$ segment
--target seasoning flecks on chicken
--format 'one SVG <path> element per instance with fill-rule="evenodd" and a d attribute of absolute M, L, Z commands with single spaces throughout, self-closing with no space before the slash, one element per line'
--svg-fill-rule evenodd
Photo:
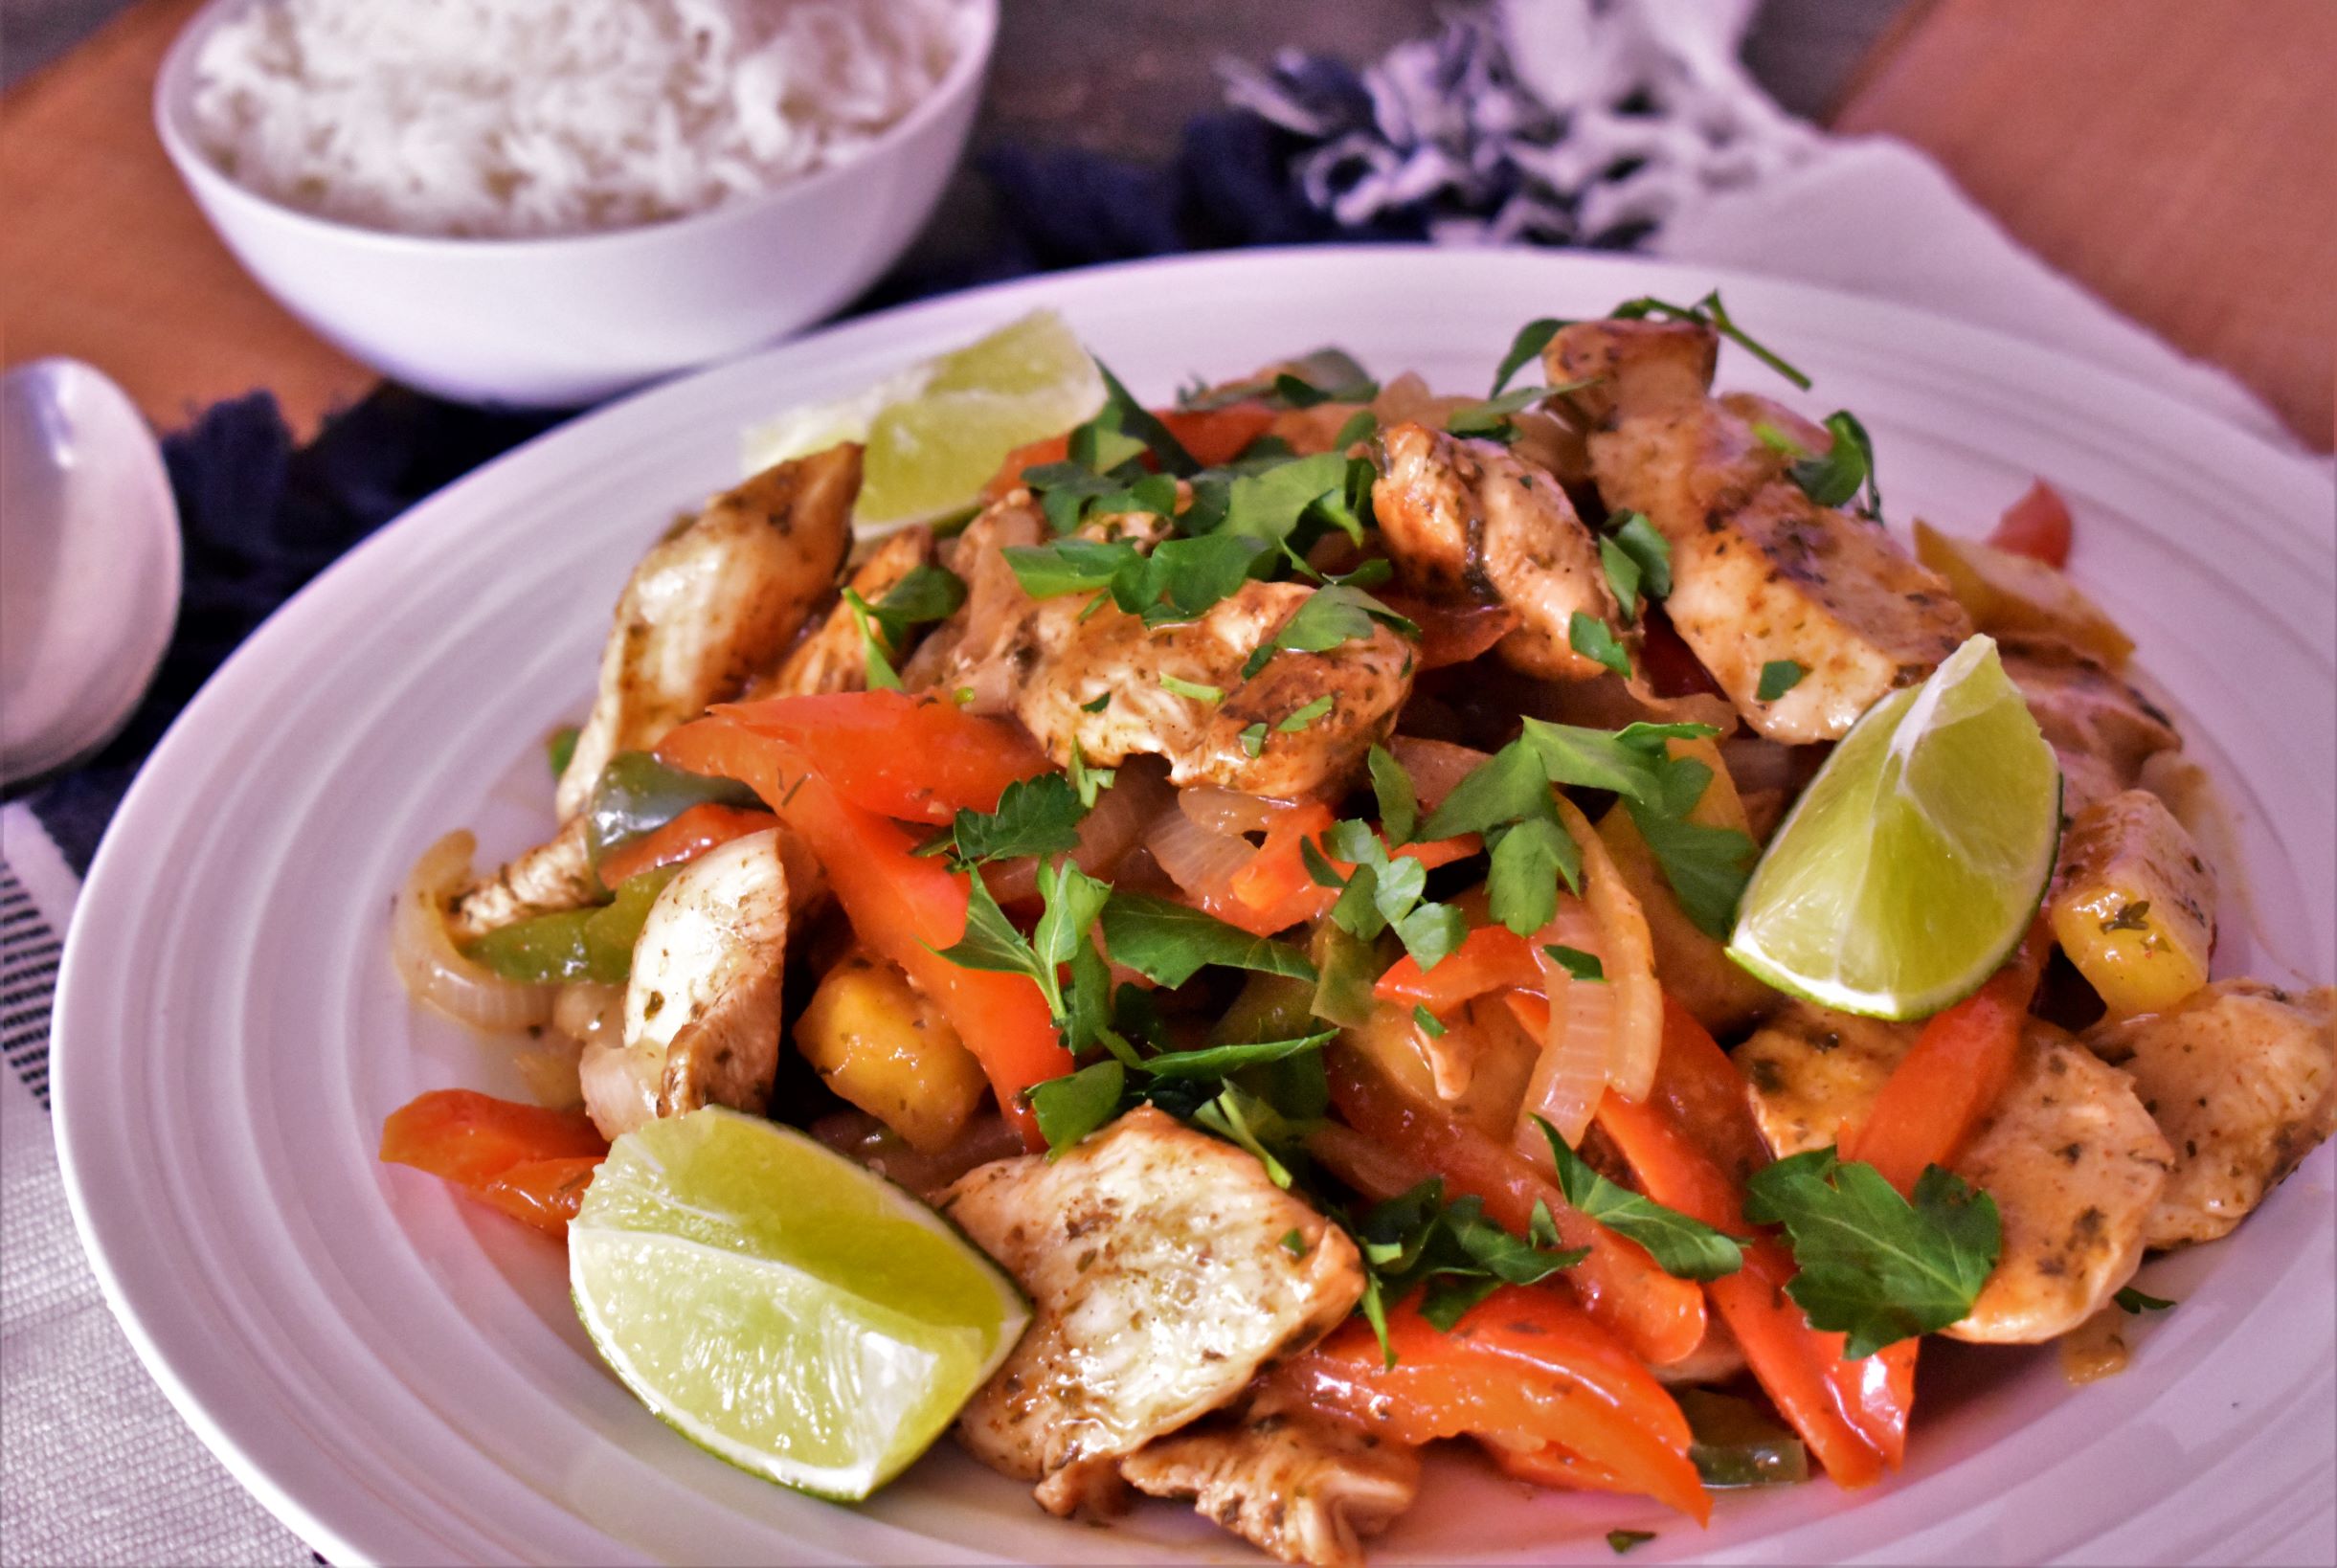
<path fill-rule="evenodd" d="M 1007 1361 L 960 1414 L 958 1437 L 978 1459 L 1009 1476 L 1037 1483 L 1041 1504 L 1067 1512 L 1116 1460 L 1235 1400 L 1268 1360 L 1301 1350 L 1344 1318 L 1361 1296 L 1360 1258 L 1344 1232 L 1272 1182 L 1255 1157 L 1143 1106 L 1052 1161 L 1033 1154 L 973 1170 L 944 1196 L 943 1212 L 1017 1279 L 1035 1306 L 1034 1321 Z M 1294 1230 L 1301 1249 L 1284 1244 Z"/>
<path fill-rule="evenodd" d="M 1497 646 L 1504 661 L 1528 674 L 1556 681 L 1593 680 L 1608 672 L 1606 666 L 1572 648 L 1573 616 L 1586 614 L 1629 647 L 1637 636 L 1623 624 L 1593 537 L 1556 481 L 1492 441 L 1464 440 L 1407 422 L 1383 437 L 1384 470 L 1373 486 L 1374 512 L 1401 580 L 1432 597 L 1504 604 L 1519 621 Z"/>
<path fill-rule="evenodd" d="M 749 680 L 775 663 L 815 607 L 832 594 L 850 542 L 850 512 L 861 480 L 862 448 L 847 443 L 768 469 L 711 500 L 699 515 L 678 526 L 645 554 L 626 584 L 603 655 L 596 701 L 559 783 L 554 807 L 563 820 L 580 811 L 609 759 L 621 750 L 651 749 L 668 730 L 742 691 Z"/>
<path fill-rule="evenodd" d="M 1015 490 L 984 509 L 947 549 L 946 564 L 966 585 L 966 597 L 957 610 L 926 638 L 899 672 L 907 688 L 964 692 L 967 710 L 993 716 L 1010 711 L 1016 669 L 1008 657 L 1035 602 L 1020 584 L 1004 552 L 1009 548 L 1036 546 L 1048 537 L 1049 527 L 1026 490 Z"/>
<path fill-rule="evenodd" d="M 459 944 L 471 942 L 488 931 L 540 915 L 584 907 L 601 899 L 605 891 L 591 862 L 586 819 L 580 815 L 571 818 L 551 840 L 525 852 L 455 896 L 446 914 L 449 936 Z"/>
<path fill-rule="evenodd" d="M 1385 739 L 1410 688 L 1415 651 L 1408 641 L 1383 626 L 1320 652 L 1279 651 L 1254 677 L 1242 674 L 1249 656 L 1268 643 L 1315 591 L 1298 583 L 1246 582 L 1193 621 L 1153 627 L 1109 604 L 1084 616 L 1085 598 L 1046 600 L 1027 621 L 1020 661 L 1024 676 L 1015 694 L 1014 710 L 1058 765 L 1068 766 L 1075 749 L 1089 762 L 1112 767 L 1139 752 L 1165 757 L 1176 786 L 1212 785 L 1258 795 L 1293 798 L 1333 795 L 1358 776 L 1371 744 Z M 1326 696 L 1332 707 L 1293 731 L 1281 724 Z M 1221 698 L 1187 695 L 1164 685 L 1164 679 L 1216 690 Z"/>
<path fill-rule="evenodd" d="M 2143 1100 L 2171 1147 L 2174 1170 L 2149 1220 L 2144 1241 L 2154 1249 L 2214 1240 L 2228 1233 L 2311 1152 L 2337 1130 L 2337 990 L 2326 987 L 2297 995 L 2249 978 L 2214 982 L 2168 1012 L 2099 1025 L 2085 1036 L 2086 1045 L 2131 1075 Z"/>
<path fill-rule="evenodd" d="M 2155 753 L 2181 749 L 2182 741 L 2167 715 L 2098 660 L 2057 638 L 2014 635 L 1999 638 L 2000 659 L 2059 760 L 2063 776 L 2063 813 L 2071 817 L 2137 784 L 2145 763 Z"/>
<path fill-rule="evenodd" d="M 859 616 L 840 596 L 821 621 L 788 650 L 775 671 L 753 684 L 744 695 L 751 699 L 863 690 L 867 685 L 867 661 Z M 933 561 L 934 546 L 931 528 L 916 525 L 889 535 L 850 575 L 847 586 L 871 607 L 912 572 Z M 897 666 L 904 650 L 886 645 L 883 651 Z M 872 626 L 870 632 L 882 645 L 886 640 L 882 628 Z"/>
<path fill-rule="evenodd" d="M 1788 476 L 1789 457 L 1755 433 L 1768 403 L 1705 396 L 1718 347 L 1710 329 L 1698 324 L 1600 321 L 1574 324 L 1560 332 L 1544 352 L 1553 378 L 1602 378 L 1571 395 L 1575 406 L 1599 422 L 1588 442 L 1601 494 L 1613 512 L 1641 511 L 1672 546 L 1673 589 L 1665 606 L 1674 625 L 1747 722 L 1763 735 L 1796 744 L 1838 739 L 1878 697 L 1922 679 L 1971 633 L 1968 618 L 1939 578 L 1911 558 L 1880 527 L 1814 503 Z M 1759 696 L 1764 669 L 1782 661 L 1804 672 L 1791 688 L 1768 702 Z M 1814 433 L 1799 421 L 1786 435 L 1797 445 Z"/>
<path fill-rule="evenodd" d="M 1794 1000 L 1778 1010 L 1762 1028 L 1735 1049 L 1732 1059 L 1749 1086 L 1750 1102 L 1765 1141 L 1779 1159 L 1837 1143 L 1845 1133 L 1864 1121 L 1887 1079 L 1917 1038 L 1918 1025 L 1888 1022 Z"/>
<path fill-rule="evenodd" d="M 2000 1258 L 1966 1317 L 1944 1331 L 1952 1337 L 1983 1343 L 2037 1343 L 2065 1333 L 2106 1306 L 2138 1267 L 2173 1157 L 2128 1075 L 2102 1063 L 2064 1031 L 2032 1019 L 2026 1024 L 2015 1072 L 1990 1115 L 1950 1165 L 1956 1174 L 1995 1199 L 2003 1227 Z"/>
<path fill-rule="evenodd" d="M 766 1109 L 780 1044 L 782 970 L 790 918 L 790 878 L 778 829 L 767 829 L 722 844 L 684 866 L 659 893 L 637 939 L 625 996 L 622 1043 L 588 1046 L 580 1067 L 587 1109 L 604 1135 L 613 1138 L 652 1119 L 717 1104 L 758 1114 Z"/>
<path fill-rule="evenodd" d="M 1249 1414 L 1238 1420 L 1216 1418 L 1148 1445 L 1120 1463 L 1120 1475 L 1139 1490 L 1155 1497 L 1191 1497 L 1198 1512 L 1284 1562 L 1324 1568 L 1353 1568 L 1363 1561 L 1361 1539 L 1377 1534 L 1409 1508 L 1417 1495 L 1421 1466 L 1416 1450 L 1297 1410 Z"/>

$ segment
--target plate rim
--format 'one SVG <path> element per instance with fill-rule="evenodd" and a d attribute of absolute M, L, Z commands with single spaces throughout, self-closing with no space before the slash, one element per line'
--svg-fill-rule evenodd
<path fill-rule="evenodd" d="M 165 1354 L 109 1254 L 103 1198 L 90 1184 L 79 1141 L 79 1018 L 95 1007 L 100 919 L 119 899 L 136 896 L 139 871 L 128 848 L 178 770 L 198 766 L 210 719 L 231 706 L 315 602 L 346 591 L 384 550 L 400 548 L 429 519 L 456 507 L 498 477 L 561 460 L 609 427 L 705 394 L 709 386 L 771 376 L 772 368 L 825 346 L 927 334 L 927 321 L 1042 304 L 1055 292 L 1161 275 L 1297 271 L 1327 265 L 1474 267 L 1608 275 L 1629 289 L 1672 280 L 1782 293 L 1926 330 L 1954 332 L 2015 362 L 2049 362 L 2059 376 L 2157 418 L 2209 423 L 2220 441 L 2241 443 L 2258 479 L 2302 498 L 2327 485 L 2320 464 L 2220 415 L 2114 370 L 1938 312 L 1774 276 L 1658 258 L 1527 251 L 1453 252 L 1414 245 L 1256 248 L 1139 260 L 1042 275 L 910 303 L 820 329 L 753 354 L 675 377 L 612 402 L 532 438 L 427 497 L 362 541 L 276 610 L 214 672 L 169 728 L 132 783 L 92 862 L 66 936 L 52 1023 L 53 1121 L 69 1206 L 103 1297 L 147 1370 L 197 1435 L 249 1490 L 312 1546 L 324 1548 L 338 1561 L 372 1560 L 376 1555 L 273 1478 L 263 1464 L 212 1418 L 185 1369 Z M 2337 561 L 2337 539 L 2294 529 L 2294 542 L 2325 576 Z M 2299 509 L 2281 507 L 2275 523 L 2282 535 Z"/>

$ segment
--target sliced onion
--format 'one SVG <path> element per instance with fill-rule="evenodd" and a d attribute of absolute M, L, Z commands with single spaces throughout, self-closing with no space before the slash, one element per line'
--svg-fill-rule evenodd
<path fill-rule="evenodd" d="M 1422 809 L 1432 812 L 1470 773 L 1489 759 L 1489 753 L 1449 742 L 1400 735 L 1391 738 L 1388 747 L 1410 779 Z"/>
<path fill-rule="evenodd" d="M 1292 809 L 1291 803 L 1213 786 L 1198 786 L 1180 791 L 1177 801 L 1181 812 L 1197 825 L 1221 834 L 1235 835 L 1265 831 Z"/>
<path fill-rule="evenodd" d="M 1168 806 L 1169 786 L 1159 769 L 1142 765 L 1150 759 L 1138 759 L 1120 770 L 1116 783 L 1100 794 L 1095 806 L 1082 818 L 1077 831 L 1079 842 L 1069 857 L 1086 873 L 1109 881 L 1149 826 Z M 993 897 L 1002 904 L 1037 898 L 1037 857 L 1023 857 L 995 864 L 985 871 L 985 880 Z"/>
<path fill-rule="evenodd" d="M 1535 959 L 1543 975 L 1549 1007 L 1549 1023 L 1541 1054 L 1529 1082 L 1513 1140 L 1519 1153 L 1548 1170 L 1551 1154 L 1535 1116 L 1547 1119 L 1569 1147 L 1579 1144 L 1607 1087 L 1616 1011 L 1614 987 L 1605 981 L 1576 980 L 1543 950 L 1550 944 L 1565 945 L 1607 961 L 1601 930 L 1584 902 L 1562 892 L 1556 916 L 1534 939 Z"/>
<path fill-rule="evenodd" d="M 416 863 L 398 896 L 393 917 L 392 960 L 412 997 L 464 1024 L 483 1030 L 506 1031 L 539 1025 L 551 1019 L 554 1003 L 553 988 L 509 981 L 461 956 L 445 930 L 444 911 L 449 898 L 469 881 L 475 840 L 468 831 L 456 831 L 436 841 Z"/>
<path fill-rule="evenodd" d="M 1229 898 L 1232 880 L 1255 856 L 1255 848 L 1244 838 L 1200 825 L 1180 808 L 1163 812 L 1147 834 L 1145 844 L 1161 868 L 1186 896 L 1203 907 L 1221 896 Z"/>
<path fill-rule="evenodd" d="M 1653 947 L 1645 914 L 1600 839 L 1579 809 L 1562 795 L 1556 801 L 1562 821 L 1582 850 L 1584 902 L 1596 926 L 1606 985 L 1613 999 L 1613 1019 L 1607 1075 L 1607 1085 L 1627 1099 L 1644 1101 L 1652 1087 L 1660 1054 L 1662 1035 L 1662 995 L 1656 979 Z"/>

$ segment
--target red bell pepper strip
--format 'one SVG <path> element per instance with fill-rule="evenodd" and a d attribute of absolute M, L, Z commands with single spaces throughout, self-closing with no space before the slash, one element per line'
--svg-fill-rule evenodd
<path fill-rule="evenodd" d="M 1998 549 L 2030 556 L 2056 568 L 2065 567 L 2072 544 L 2074 528 L 2073 519 L 2065 501 L 2040 478 L 2028 492 L 2006 510 L 1986 543 Z"/>
<path fill-rule="evenodd" d="M 1704 1524 L 1710 1520 L 1711 1501 L 1689 1456 L 1692 1434 L 1674 1399 L 1616 1338 L 1557 1290 L 1505 1285 L 1462 1316 L 1448 1333 L 1426 1322 L 1411 1300 L 1388 1311 L 1388 1342 L 1397 1359 L 1390 1367 L 1369 1324 L 1356 1317 L 1270 1377 L 1270 1387 L 1325 1416 L 1409 1445 L 1467 1434 L 1499 1450 L 1562 1449 L 1607 1484 L 1661 1501 Z"/>
<path fill-rule="evenodd" d="M 970 899 L 968 875 L 949 870 L 942 858 L 917 856 L 918 838 L 900 823 L 851 803 L 825 775 L 825 757 L 816 767 L 791 745 L 718 713 L 673 731 L 658 748 L 661 758 L 694 772 L 737 779 L 754 789 L 806 842 L 826 872 L 834 893 L 860 942 L 903 969 L 942 1012 L 985 1069 L 1000 1106 L 1035 1152 L 1045 1146 L 1022 1096 L 1027 1087 L 1071 1071 L 1073 1061 L 1063 1045 L 1045 998 L 1028 976 L 961 968 L 938 954 L 963 937 Z"/>
<path fill-rule="evenodd" d="M 1530 943 L 1504 926 L 1478 927 L 1471 930 L 1460 946 L 1426 973 L 1408 952 L 1384 972 L 1373 989 L 1378 1000 L 1404 1006 L 1423 1005 L 1441 1018 L 1481 995 L 1503 989 L 1538 990 L 1544 984 Z"/>
<path fill-rule="evenodd" d="M 1748 1246 L 1741 1271 L 1706 1284 L 1713 1304 L 1741 1346 L 1757 1379 L 1839 1486 L 1868 1486 L 1902 1458 L 1906 1421 L 1912 1404 L 1915 1343 L 1906 1341 L 1862 1362 L 1842 1360 L 1843 1335 L 1813 1331 L 1785 1290 L 1796 1268 L 1784 1245 L 1764 1235 Z M 1596 1120 L 1624 1155 L 1649 1198 L 1735 1236 L 1755 1234 L 1743 1219 L 1742 1174 L 1767 1161 L 1740 1074 L 1694 1017 L 1667 997 L 1663 1054 L 1649 1100 L 1636 1104 L 1610 1093 L 1601 1102 Z"/>
<path fill-rule="evenodd" d="M 1948 1165 L 1999 1099 L 2016 1065 L 2027 1014 L 2051 946 L 2048 930 L 2040 921 L 2010 962 L 1971 996 L 1934 1016 L 1891 1072 L 1863 1124 L 1841 1140 L 1841 1158 L 1871 1163 L 1904 1197 L 1928 1165 Z"/>
<path fill-rule="evenodd" d="M 547 1167 L 559 1166 L 568 1176 L 582 1172 L 576 1197 L 609 1147 L 586 1114 L 504 1100 L 467 1089 L 439 1089 L 420 1095 L 386 1117 L 378 1155 L 383 1161 L 410 1166 L 438 1176 L 551 1234 L 564 1235 L 573 1205 L 555 1217 L 548 1206 L 540 1213 L 520 1213 L 504 1194 L 537 1189 Z"/>
<path fill-rule="evenodd" d="M 972 715 L 940 696 L 881 689 L 778 698 L 718 707 L 714 712 L 755 734 L 784 743 L 802 753 L 849 805 L 888 817 L 946 825 L 959 809 L 991 812 L 1007 784 L 1051 771 L 1051 763 L 1025 731 L 1008 721 Z"/>
<path fill-rule="evenodd" d="M 1302 844 L 1311 840 L 1332 869 L 1343 877 L 1353 873 L 1353 865 L 1323 853 L 1319 836 L 1331 826 L 1331 812 L 1316 803 L 1297 808 L 1269 829 L 1266 840 L 1249 862 L 1232 875 L 1223 892 L 1202 895 L 1200 906 L 1218 918 L 1258 936 L 1267 936 L 1327 914 L 1339 891 L 1315 885 L 1306 867 Z M 1472 834 L 1406 844 L 1390 851 L 1393 857 L 1416 859 L 1428 870 L 1479 852 L 1481 840 Z"/>
<path fill-rule="evenodd" d="M 1516 1235 L 1526 1235 L 1537 1201 L 1546 1205 L 1564 1247 L 1588 1247 L 1589 1255 L 1563 1278 L 1587 1310 L 1651 1365 L 1672 1365 L 1693 1353 L 1706 1333 L 1705 1302 L 1697 1285 L 1664 1274 L 1642 1248 L 1595 1223 L 1571 1206 L 1543 1171 L 1515 1151 L 1439 1109 L 1418 1103 L 1391 1086 L 1351 1050 L 1337 1047 L 1324 1054 L 1333 1103 L 1348 1129 L 1372 1145 L 1376 1169 L 1404 1169 L 1409 1185 L 1429 1176 L 1442 1176 L 1449 1192 L 1482 1198 L 1487 1216 Z M 1340 1161 L 1342 1176 L 1353 1165 Z"/>
<path fill-rule="evenodd" d="M 776 819 L 770 812 L 708 802 L 688 808 L 666 824 L 611 849 L 603 856 L 598 871 L 605 885 L 613 888 L 642 872 L 690 861 L 725 842 L 773 826 Z"/>
<path fill-rule="evenodd" d="M 549 1235 L 564 1238 L 595 1172 L 602 1162 L 602 1156 L 578 1156 L 532 1161 L 510 1168 L 477 1194 L 483 1201 Z"/>

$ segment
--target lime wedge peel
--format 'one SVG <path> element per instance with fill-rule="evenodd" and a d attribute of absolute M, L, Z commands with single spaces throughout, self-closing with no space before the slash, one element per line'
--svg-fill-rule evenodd
<path fill-rule="evenodd" d="M 1004 1359 L 1028 1323 L 1028 1308 L 1010 1280 L 937 1214 L 900 1189 L 795 1131 L 716 1107 L 650 1123 L 616 1141 L 569 1230 L 572 1295 L 583 1328 L 612 1371 L 662 1420 L 715 1456 L 779 1484 L 840 1501 L 864 1498 L 920 1456 Z"/>
<path fill-rule="evenodd" d="M 2026 933 L 2050 880 L 2059 837 L 2061 782 L 2057 762 L 1988 637 L 1974 636 L 1922 683 L 1876 702 L 1843 739 L 1776 832 L 1747 888 L 1727 952 L 1738 964 L 1776 989 L 1829 1008 L 1894 1019 L 1924 1018 L 1973 992 L 2001 966 Z"/>
<path fill-rule="evenodd" d="M 965 347 L 908 368 L 849 396 L 788 411 L 745 434 L 742 454 L 748 473 L 847 440 L 865 442 L 867 450 L 855 520 L 865 534 L 942 517 L 968 506 L 1012 450 L 1063 433 L 1091 416 L 1103 404 L 1106 390 L 1095 364 L 1057 312 L 1042 309 L 1016 320 Z"/>

